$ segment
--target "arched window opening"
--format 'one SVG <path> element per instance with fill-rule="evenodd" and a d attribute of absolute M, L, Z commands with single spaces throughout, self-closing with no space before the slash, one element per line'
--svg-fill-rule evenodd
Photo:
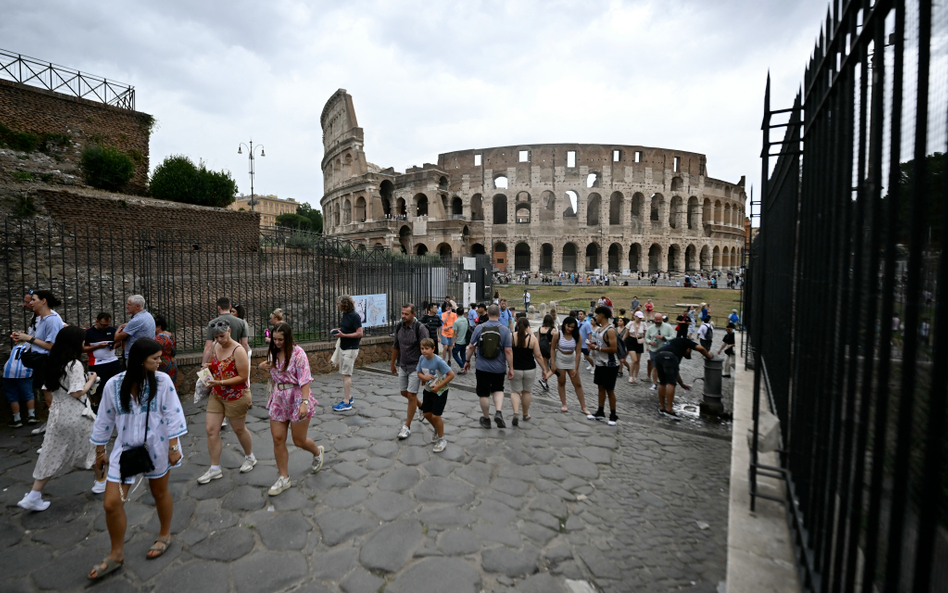
<path fill-rule="evenodd" d="M 565 217 L 569 217 L 574 218 L 578 216 L 578 195 L 575 191 L 569 190 L 565 192 L 566 196 L 566 209 L 563 215 Z"/>
<path fill-rule="evenodd" d="M 673 177 L 671 184 L 671 191 L 680 191 L 683 185 L 683 180 L 679 177 Z"/>
<path fill-rule="evenodd" d="M 451 209 L 451 213 L 452 217 L 458 218 L 463 217 L 463 205 L 462 201 L 460 197 L 455 196 L 452 200 Z"/>
<path fill-rule="evenodd" d="M 617 243 L 610 244 L 608 255 L 608 272 L 617 272 L 620 268 L 620 262 L 621 246 Z"/>
<path fill-rule="evenodd" d="M 521 203 L 516 205 L 516 224 L 530 224 L 531 220 L 531 207 L 529 203 Z"/>
<path fill-rule="evenodd" d="M 640 264 L 641 250 L 641 246 L 638 244 L 631 244 L 628 255 L 629 268 L 632 273 L 637 272 L 641 269 Z"/>
<path fill-rule="evenodd" d="M 700 255 L 700 267 L 702 271 L 710 271 L 712 266 L 711 255 L 708 246 L 704 246 L 701 250 Z"/>
<path fill-rule="evenodd" d="M 494 189 L 508 189 L 508 177 L 501 175 L 494 178 Z"/>
<path fill-rule="evenodd" d="M 720 247 L 714 246 L 712 253 L 712 265 L 714 269 L 719 269 L 721 266 L 721 254 Z"/>
<path fill-rule="evenodd" d="M 599 246 L 595 243 L 591 243 L 587 245 L 585 253 L 585 267 L 587 271 L 592 271 L 600 267 L 599 262 Z"/>
<path fill-rule="evenodd" d="M 355 210 L 355 218 L 357 222 L 366 222 L 366 201 L 364 197 L 360 196 L 356 199 Z"/>
<path fill-rule="evenodd" d="M 506 257 L 507 248 L 505 244 L 501 242 L 497 242 L 494 247 L 494 264 L 501 272 L 506 272 L 507 268 L 507 255 Z"/>
<path fill-rule="evenodd" d="M 661 271 L 662 255 L 663 255 L 661 246 L 657 244 L 652 244 L 649 250 L 648 259 L 648 271 L 650 275 Z"/>
<path fill-rule="evenodd" d="M 404 198 L 398 198 L 396 202 L 396 210 L 395 214 L 398 216 L 403 217 L 407 214 L 407 209 L 406 202 Z"/>
<path fill-rule="evenodd" d="M 446 177 L 442 176 L 439 180 L 439 190 L 443 191 L 447 191 L 448 189 L 448 181 Z"/>
<path fill-rule="evenodd" d="M 623 201 L 623 196 L 621 192 L 613 192 L 610 198 L 609 221 L 609 225 L 621 225 L 621 216 Z"/>
<path fill-rule="evenodd" d="M 705 224 L 709 224 L 713 223 L 714 217 L 714 211 L 712 202 L 706 197 L 703 203 L 703 209 L 702 222 Z"/>
<path fill-rule="evenodd" d="M 667 266 L 666 268 L 668 272 L 680 272 L 679 266 L 680 248 L 678 245 L 671 245 L 668 250 L 667 262 Z"/>
<path fill-rule="evenodd" d="M 572 243 L 568 243 L 563 246 L 562 263 L 562 267 L 564 271 L 573 272 L 577 271 L 576 267 L 577 247 Z"/>
<path fill-rule="evenodd" d="M 498 194 L 493 197 L 493 224 L 498 225 L 507 224 L 507 198 L 502 194 Z"/>
<path fill-rule="evenodd" d="M 685 265 L 685 272 L 693 272 L 699 270 L 699 263 L 697 259 L 697 250 L 694 245 L 690 245 L 686 248 Z"/>
<path fill-rule="evenodd" d="M 587 209 L 587 226 L 598 226 L 600 223 L 600 207 L 601 199 L 599 194 L 593 193 L 588 196 Z"/>
<path fill-rule="evenodd" d="M 539 267 L 540 271 L 553 271 L 553 245 L 548 243 L 544 243 L 541 248 L 540 266 Z"/>
<path fill-rule="evenodd" d="M 541 194 L 540 203 L 540 210 L 539 217 L 541 222 L 552 221 L 555 219 L 555 206 L 556 208 L 555 196 L 552 192 L 547 190 Z"/>
<path fill-rule="evenodd" d="M 346 199 L 343 206 L 343 218 L 344 224 L 350 224 L 352 221 L 352 206 L 350 200 Z"/>
<path fill-rule="evenodd" d="M 471 221 L 484 221 L 482 198 L 481 194 L 473 194 L 471 201 Z"/>
<path fill-rule="evenodd" d="M 482 255 L 486 254 L 486 250 L 483 244 L 479 243 L 476 243 L 471 246 L 471 255 Z"/>
<path fill-rule="evenodd" d="M 393 214 L 392 209 L 392 203 L 394 186 L 392 182 L 385 179 L 380 185 L 380 193 L 382 206 L 384 215 L 389 216 Z"/>
<path fill-rule="evenodd" d="M 442 260 L 446 260 L 450 259 L 453 253 L 452 247 L 446 243 L 440 243 L 437 249 L 438 253 Z"/>
<path fill-rule="evenodd" d="M 679 218 L 681 214 L 682 200 L 680 196 L 674 196 L 671 201 L 669 213 L 669 226 L 674 229 L 679 228 Z"/>
<path fill-rule="evenodd" d="M 428 215 L 428 197 L 424 194 L 417 194 L 414 199 L 416 208 L 415 215 L 420 217 Z"/>
<path fill-rule="evenodd" d="M 687 214 L 688 228 L 689 230 L 698 229 L 700 226 L 700 210 L 697 198 L 694 196 L 690 196 L 688 203 L 688 210 Z"/>
<path fill-rule="evenodd" d="M 586 185 L 587 183 L 587 188 L 598 188 L 600 184 L 600 177 L 599 173 L 595 172 L 590 172 L 587 176 Z"/>
<path fill-rule="evenodd" d="M 531 253 L 529 245 L 526 243 L 521 242 L 516 245 L 515 250 L 515 263 L 514 267 L 515 271 L 531 271 Z"/>
<path fill-rule="evenodd" d="M 416 255 L 422 256 L 427 254 L 428 250 L 427 246 L 423 243 L 419 243 L 416 247 Z"/>
<path fill-rule="evenodd" d="M 651 198 L 650 205 L 650 221 L 654 223 L 660 222 L 661 218 L 661 214 L 662 196 L 659 194 L 653 194 Z"/>

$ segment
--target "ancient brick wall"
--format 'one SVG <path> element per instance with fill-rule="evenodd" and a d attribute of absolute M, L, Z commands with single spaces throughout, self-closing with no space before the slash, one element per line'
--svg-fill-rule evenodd
<path fill-rule="evenodd" d="M 0 80 L 0 122 L 16 132 L 66 134 L 72 139 L 72 146 L 61 153 L 62 159 L 77 167 L 82 150 L 90 144 L 99 143 L 112 145 L 132 156 L 136 163 L 135 177 L 130 183 L 130 190 L 140 194 L 146 189 L 149 167 L 149 133 L 153 118 L 147 114 L 111 106 L 93 101 L 3 80 Z"/>

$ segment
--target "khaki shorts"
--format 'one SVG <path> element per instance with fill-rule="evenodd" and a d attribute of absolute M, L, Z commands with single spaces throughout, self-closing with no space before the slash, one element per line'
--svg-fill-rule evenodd
<path fill-rule="evenodd" d="M 223 414 L 226 418 L 240 418 L 245 417 L 252 403 L 251 393 L 249 389 L 246 389 L 243 396 L 236 400 L 232 400 L 228 401 L 219 399 L 216 395 L 212 394 L 209 396 L 207 406 L 207 413 Z"/>
<path fill-rule="evenodd" d="M 359 353 L 359 349 L 353 349 L 349 350 L 341 350 L 340 353 L 341 353 L 339 365 L 339 374 L 351 376 L 353 372 L 355 362 Z"/>

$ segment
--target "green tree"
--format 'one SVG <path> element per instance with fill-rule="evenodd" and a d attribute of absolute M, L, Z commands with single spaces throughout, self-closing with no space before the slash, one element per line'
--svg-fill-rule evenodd
<path fill-rule="evenodd" d="M 110 191 L 117 191 L 123 188 L 134 176 L 135 164 L 129 156 L 112 146 L 105 146 L 96 144 L 87 147 L 82 151 L 80 164 L 85 181 L 94 188 Z"/>
<path fill-rule="evenodd" d="M 276 217 L 276 225 L 282 227 L 303 230 L 311 230 L 311 222 L 309 218 L 293 213 L 284 213 Z"/>
<path fill-rule="evenodd" d="M 228 171 L 209 171 L 203 164 L 198 168 L 186 155 L 173 155 L 168 157 L 155 169 L 150 182 L 150 189 L 153 197 L 160 199 L 204 206 L 225 207 L 234 202 L 238 187 Z"/>
<path fill-rule="evenodd" d="M 323 224 L 323 220 L 321 211 L 312 208 L 310 204 L 303 202 L 297 209 L 297 214 L 310 220 L 311 224 L 311 231 L 322 234 Z"/>
<path fill-rule="evenodd" d="M 946 158 L 944 153 L 936 152 L 925 157 L 926 164 L 928 169 L 927 182 L 921 189 L 921 193 L 926 242 L 930 240 L 933 245 L 940 241 L 942 216 L 946 177 Z M 897 194 L 898 206 L 898 222 L 896 231 L 899 243 L 907 243 L 909 238 L 911 209 L 911 194 L 915 183 L 914 159 L 900 163 L 900 175 Z"/>

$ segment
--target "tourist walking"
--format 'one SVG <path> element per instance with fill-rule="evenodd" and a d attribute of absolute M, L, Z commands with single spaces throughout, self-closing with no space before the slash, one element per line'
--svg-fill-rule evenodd
<path fill-rule="evenodd" d="M 580 337 L 577 319 L 571 316 L 564 319 L 560 331 L 553 330 L 552 347 L 551 370 L 557 375 L 558 391 L 562 406 L 561 411 L 568 412 L 565 384 L 568 376 L 574 388 L 583 414 L 589 417 L 590 413 L 586 406 L 578 368 L 580 364 L 580 351 L 579 347 Z"/>
<path fill-rule="evenodd" d="M 702 324 L 698 331 L 699 342 L 706 350 L 710 350 L 713 340 L 713 325 L 709 319 Z"/>
<path fill-rule="evenodd" d="M 431 425 L 434 430 L 432 437 L 434 445 L 433 451 L 437 453 L 445 450 L 447 442 L 444 436 L 444 426 L 442 417 L 448 394 L 447 385 L 455 376 L 448 363 L 436 355 L 436 342 L 430 338 L 424 338 L 419 345 L 421 354 L 416 369 L 416 374 L 420 383 L 424 383 L 422 408 L 423 416 Z"/>
<path fill-rule="evenodd" d="M 171 522 L 173 514 L 173 499 L 168 489 L 169 469 L 179 466 L 184 454 L 178 439 L 187 433 L 187 425 L 178 395 L 169 377 L 157 370 L 160 363 L 161 345 L 151 338 L 137 339 L 129 352 L 126 371 L 109 380 L 103 393 L 103 400 L 92 431 L 91 441 L 95 446 L 95 464 L 98 470 L 108 467 L 104 506 L 111 545 L 111 553 L 88 573 L 89 580 L 98 580 L 124 565 L 124 549 L 127 521 L 124 505 L 137 474 L 143 474 L 148 481 L 159 520 L 159 535 L 145 557 L 152 560 L 164 554 L 171 542 Z M 120 435 L 107 458 L 105 449 L 114 433 Z M 144 445 L 144 466 L 140 465 L 142 458 L 134 454 Z"/>
<path fill-rule="evenodd" d="M 240 319 L 233 315 L 231 301 L 228 297 L 222 297 L 217 300 L 217 306 L 218 316 L 210 321 L 207 328 L 205 345 L 202 357 L 202 365 L 206 365 L 213 355 L 216 341 L 210 329 L 215 322 L 220 321 L 227 323 L 231 330 L 230 334 L 232 339 L 240 343 L 245 351 L 249 350 L 249 340 L 247 334 L 247 325 Z"/>
<path fill-rule="evenodd" d="M 265 340 L 269 345 L 273 328 L 280 323 L 285 322 L 285 316 L 281 308 L 277 308 L 269 315 L 269 327 L 265 329 L 264 333 L 265 335 Z"/>
<path fill-rule="evenodd" d="M 504 396 L 504 378 L 513 379 L 513 367 L 511 331 L 500 322 L 500 307 L 492 304 L 487 310 L 489 321 L 477 326 L 472 334 L 468 348 L 465 370 L 470 367 L 472 355 L 477 351 L 476 372 L 476 390 L 483 415 L 480 420 L 482 428 L 491 428 L 489 409 L 491 399 L 493 400 L 495 411 L 494 421 L 498 428 L 505 428 L 506 424 L 502 414 L 502 408 Z"/>
<path fill-rule="evenodd" d="M 154 339 L 162 346 L 162 351 L 161 360 L 158 370 L 168 375 L 171 379 L 176 389 L 177 387 L 178 368 L 175 361 L 176 351 L 176 341 L 174 335 L 169 331 L 167 322 L 162 315 L 155 315 L 156 334 Z"/>
<path fill-rule="evenodd" d="M 419 378 L 417 372 L 418 362 L 421 356 L 420 344 L 422 340 L 429 337 L 428 330 L 416 317 L 416 307 L 412 304 L 404 304 L 401 310 L 401 322 L 395 330 L 391 362 L 391 374 L 399 376 L 400 394 L 407 399 L 407 416 L 404 424 L 397 434 L 398 439 L 405 439 L 409 437 L 411 432 L 411 424 L 419 405 L 417 395 L 419 387 Z"/>
<path fill-rule="evenodd" d="M 600 306 L 595 309 L 597 329 L 591 336 L 589 348 L 595 355 L 595 371 L 594 382 L 598 387 L 598 407 L 596 412 L 588 418 L 601 421 L 605 419 L 604 406 L 608 395 L 610 410 L 608 421 L 609 426 L 616 426 L 617 422 L 615 387 L 619 370 L 618 341 L 618 336 L 614 327 L 610 324 L 611 310 L 608 306 Z"/>
<path fill-rule="evenodd" d="M 81 360 L 84 331 L 72 325 L 60 331 L 44 365 L 37 370 L 37 376 L 44 394 L 49 393 L 53 403 L 50 407 L 47 428 L 41 452 L 32 475 L 34 479 L 32 489 L 17 504 L 22 508 L 33 511 L 45 511 L 51 503 L 42 499 L 42 491 L 51 477 L 65 469 L 76 467 L 87 469 L 91 468 L 95 459 L 95 450 L 89 440 L 92 434 L 93 420 L 82 413 L 86 408 L 85 403 L 78 401 L 92 389 L 96 379 L 95 372 L 86 377 Z M 103 481 L 101 488 L 93 491 L 102 492 L 105 485 Z"/>
<path fill-rule="evenodd" d="M 344 399 L 333 406 L 333 410 L 337 412 L 348 411 L 352 409 L 352 375 L 359 352 L 361 340 L 364 334 L 360 315 L 355 310 L 354 300 L 348 294 L 337 298 L 337 308 L 342 314 L 339 328 L 335 328 L 330 331 L 331 335 L 339 339 L 340 346 L 339 367 L 339 373 L 343 376 Z"/>
<path fill-rule="evenodd" d="M 455 331 L 454 327 L 458 319 L 458 315 L 454 311 L 454 302 L 449 300 L 444 303 L 442 308 L 441 319 L 442 323 L 441 328 L 441 337 L 440 341 L 442 349 L 442 358 L 450 367 L 450 362 L 452 358 L 452 354 L 454 347 Z"/>
<path fill-rule="evenodd" d="M 679 370 L 681 358 L 691 358 L 691 352 L 695 350 L 709 359 L 714 359 L 713 355 L 702 346 L 686 338 L 674 338 L 659 349 L 654 359 L 657 377 L 660 385 L 658 391 L 660 408 L 659 413 L 678 421 L 680 417 L 676 414 L 673 408 L 676 380 L 686 391 L 691 389 L 681 378 Z"/>
<path fill-rule="evenodd" d="M 25 341 L 17 341 L 17 334 L 22 333 L 28 336 L 32 335 L 33 328 L 32 323 L 25 332 L 13 332 L 10 337 L 16 341 L 3 368 L 3 385 L 4 393 L 11 408 L 13 418 L 9 425 L 10 428 L 19 428 L 23 426 L 20 408 L 20 403 L 23 402 L 27 409 L 27 423 L 32 425 L 37 423 L 33 390 L 33 369 L 24 365 L 22 358 L 24 353 L 29 351 L 30 345 Z M 28 312 L 32 313 L 32 291 L 24 295 L 22 306 Z"/>
<path fill-rule="evenodd" d="M 121 364 L 115 352 L 115 335 L 117 331 L 111 324 L 111 314 L 107 312 L 99 312 L 95 324 L 85 330 L 83 352 L 88 354 L 88 370 L 95 373 L 99 378 L 98 385 L 95 390 L 89 397 L 93 412 L 97 412 L 105 384 L 121 371 Z"/>
<path fill-rule="evenodd" d="M 458 374 L 466 374 L 463 369 L 466 358 L 466 350 L 467 342 L 470 331 L 470 323 L 467 316 L 462 314 L 458 316 L 453 325 L 454 334 L 454 344 L 452 348 L 452 356 L 454 360 L 458 365 L 460 369 Z"/>
<path fill-rule="evenodd" d="M 618 340 L 622 342 L 628 353 L 628 336 L 630 328 L 627 323 L 627 319 L 623 317 L 615 317 L 615 327 L 617 334 Z M 623 368 L 628 369 L 631 377 L 631 367 L 628 361 L 628 354 L 623 358 L 619 358 L 619 366 L 618 377 L 623 377 Z"/>
<path fill-rule="evenodd" d="M 542 324 L 537 333 L 537 340 L 539 349 L 548 369 L 553 369 L 551 364 L 553 337 L 555 330 L 555 315 L 551 314 L 546 314 L 543 319 Z M 552 375 L 552 370 L 541 377 L 537 380 L 545 392 L 549 391 L 548 377 Z"/>
<path fill-rule="evenodd" d="M 124 356 L 127 363 L 131 347 L 138 339 L 145 338 L 152 339 L 155 335 L 155 325 L 153 316 L 147 311 L 145 298 L 140 295 L 131 295 L 126 302 L 126 312 L 131 316 L 127 322 L 119 326 L 118 330 L 115 335 L 115 342 L 124 344 Z"/>
<path fill-rule="evenodd" d="M 646 324 L 644 320 L 644 313 L 641 311 L 635 311 L 632 322 L 628 327 L 626 340 L 626 344 L 630 359 L 630 369 L 628 382 L 633 383 L 638 382 L 641 357 L 644 351 L 644 341 L 646 330 Z"/>
<path fill-rule="evenodd" d="M 723 372 L 722 377 L 727 378 L 731 378 L 731 370 L 736 359 L 734 347 L 735 343 L 735 338 L 734 334 L 735 324 L 729 322 L 726 328 L 726 333 L 722 340 L 722 344 L 718 351 L 719 355 L 723 349 L 726 357 L 723 367 Z"/>
<path fill-rule="evenodd" d="M 519 426 L 519 417 L 521 402 L 523 409 L 523 419 L 528 422 L 531 418 L 529 411 L 532 387 L 537 379 L 537 364 L 541 369 L 540 378 L 545 380 L 550 374 L 546 361 L 540 350 L 539 341 L 532 333 L 529 322 L 524 316 L 517 320 L 512 338 L 512 349 L 513 375 L 511 383 L 512 426 Z"/>
<path fill-rule="evenodd" d="M 579 324 L 580 343 L 580 347 L 583 357 L 587 363 L 586 370 L 594 374 L 594 361 L 591 357 L 588 347 L 588 343 L 589 337 L 593 330 L 590 319 L 584 310 L 577 310 L 577 320 Z"/>
<path fill-rule="evenodd" d="M 651 390 L 656 390 L 658 387 L 657 373 L 654 367 L 654 360 L 655 354 L 671 340 L 674 339 L 674 332 L 670 325 L 664 322 L 663 316 L 659 313 L 654 313 L 653 324 L 646 331 L 645 340 L 648 345 L 649 359 L 649 366 L 648 373 L 652 381 Z"/>
<path fill-rule="evenodd" d="M 288 432 L 292 435 L 294 445 L 313 454 L 312 471 L 317 472 L 322 467 L 324 458 L 324 447 L 315 443 L 307 434 L 311 418 L 318 403 L 312 400 L 311 388 L 312 378 L 309 360 L 302 348 L 295 344 L 291 327 L 285 323 L 279 323 L 273 330 L 266 360 L 258 367 L 269 372 L 272 386 L 266 408 L 269 414 L 274 451 L 279 477 L 269 490 L 269 496 L 276 496 L 291 487 L 288 466 L 289 453 L 286 444 Z"/>
<path fill-rule="evenodd" d="M 212 378 L 206 384 L 211 388 L 206 409 L 205 424 L 211 467 L 197 479 L 199 484 L 206 484 L 213 480 L 223 477 L 220 462 L 222 447 L 220 432 L 224 417 L 228 419 L 243 449 L 245 456 L 240 468 L 241 474 L 251 471 L 257 462 L 252 450 L 252 435 L 245 427 L 246 415 L 252 403 L 250 391 L 248 387 L 249 367 L 249 360 L 245 349 L 231 337 L 231 325 L 226 319 L 215 319 L 208 326 L 208 335 L 214 336 L 214 346 L 212 350 L 212 358 L 206 367 L 211 372 Z"/>

